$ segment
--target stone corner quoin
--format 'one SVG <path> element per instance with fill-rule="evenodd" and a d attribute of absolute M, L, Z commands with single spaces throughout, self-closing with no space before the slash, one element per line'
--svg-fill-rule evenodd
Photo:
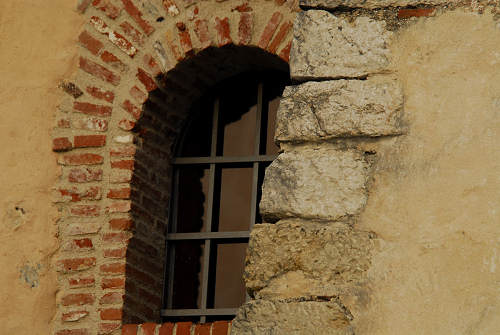
<path fill-rule="evenodd" d="M 386 29 L 386 21 L 379 21 L 363 16 L 358 17 L 351 23 L 324 10 L 309 10 L 298 14 L 295 21 L 292 46 L 290 56 L 290 69 L 292 78 L 301 81 L 317 79 L 363 78 L 370 74 L 383 73 L 389 72 L 388 68 L 390 52 L 388 46 L 393 33 Z"/>

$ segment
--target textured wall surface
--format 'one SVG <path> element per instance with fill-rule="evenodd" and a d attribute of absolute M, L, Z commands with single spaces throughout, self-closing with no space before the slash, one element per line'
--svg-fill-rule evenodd
<path fill-rule="evenodd" d="M 1 0 L 0 5 L 0 105 L 0 192 L 0 321 L 2 334 L 50 334 L 50 323 L 56 309 L 55 298 L 57 283 L 55 273 L 51 265 L 51 256 L 58 248 L 56 219 L 59 215 L 51 203 L 51 191 L 58 173 L 55 155 L 51 153 L 51 141 L 50 132 L 53 125 L 56 107 L 63 93 L 57 87 L 61 79 L 71 74 L 75 67 L 76 36 L 81 24 L 72 1 L 60 0 L 45 2 L 34 0 Z"/>

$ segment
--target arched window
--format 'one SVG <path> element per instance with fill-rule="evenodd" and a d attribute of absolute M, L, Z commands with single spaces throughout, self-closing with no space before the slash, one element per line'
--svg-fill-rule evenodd
<path fill-rule="evenodd" d="M 174 172 L 167 244 L 167 259 L 165 291 L 165 307 L 161 315 L 167 320 L 203 322 L 233 318 L 238 308 L 247 298 L 243 277 L 245 256 L 250 230 L 254 224 L 261 221 L 258 211 L 260 191 L 265 169 L 276 156 L 279 151 L 273 140 L 276 115 L 280 97 L 288 80 L 288 73 L 271 71 L 238 75 L 216 86 L 200 100 L 193 103 L 189 121 L 178 144 L 173 162 Z"/>

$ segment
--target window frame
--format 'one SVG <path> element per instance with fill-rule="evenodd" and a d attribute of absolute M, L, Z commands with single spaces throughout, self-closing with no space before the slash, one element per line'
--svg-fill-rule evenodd
<path fill-rule="evenodd" d="M 239 308 L 207 308 L 208 298 L 210 265 L 217 260 L 212 260 L 210 250 L 215 241 L 236 241 L 240 243 L 248 242 L 251 230 L 257 219 L 258 213 L 257 203 L 260 190 L 259 179 L 263 177 L 263 163 L 271 163 L 278 155 L 271 155 L 261 154 L 266 144 L 268 109 L 264 104 L 270 101 L 264 101 L 266 79 L 262 78 L 257 85 L 257 105 L 255 125 L 254 154 L 249 156 L 231 156 L 217 155 L 217 141 L 221 130 L 219 126 L 220 106 L 220 95 L 212 95 L 215 97 L 212 110 L 212 120 L 210 156 L 186 157 L 175 157 L 172 162 L 174 170 L 173 175 L 173 186 L 171 202 L 171 213 L 169 223 L 170 232 L 166 236 L 167 264 L 165 273 L 166 277 L 164 288 L 164 307 L 161 311 L 161 316 L 170 318 L 181 317 L 199 317 L 199 323 L 207 323 L 207 317 L 222 317 L 235 316 Z M 216 232 L 212 231 L 214 212 L 214 197 L 217 168 L 227 166 L 252 166 L 251 207 L 249 230 L 241 231 L 230 231 Z M 202 165 L 209 166 L 209 181 L 207 198 L 206 231 L 200 232 L 177 233 L 179 182 L 179 167 Z M 176 241 L 204 241 L 202 269 L 202 276 L 200 284 L 201 290 L 201 297 L 200 308 L 194 309 L 173 309 L 174 272 L 175 268 L 175 248 L 169 248 L 169 244 Z"/>

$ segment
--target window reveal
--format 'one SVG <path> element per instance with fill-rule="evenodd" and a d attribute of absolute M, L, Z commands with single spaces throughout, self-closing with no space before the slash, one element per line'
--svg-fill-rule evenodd
<path fill-rule="evenodd" d="M 193 105 L 192 118 L 183 135 L 174 160 L 173 194 L 167 239 L 167 262 L 165 290 L 165 308 L 161 313 L 166 320 L 203 322 L 224 319 L 228 320 L 233 318 L 239 306 L 245 302 L 246 296 L 243 276 L 245 253 L 251 227 L 261 220 L 258 213 L 258 205 L 264 170 L 277 155 L 278 149 L 273 140 L 276 115 L 280 96 L 287 82 L 287 77 L 283 73 L 272 72 L 258 75 L 247 74 L 241 75 L 220 85 L 211 93 Z"/>

